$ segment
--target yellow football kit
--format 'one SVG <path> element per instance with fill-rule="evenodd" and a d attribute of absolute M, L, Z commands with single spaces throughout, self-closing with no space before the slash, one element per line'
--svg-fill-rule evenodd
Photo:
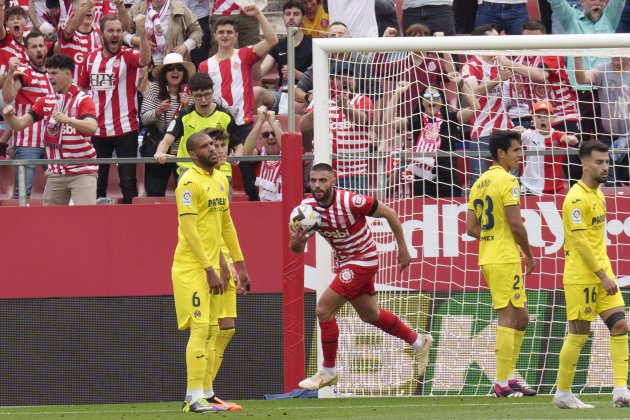
<path fill-rule="evenodd" d="M 506 207 L 520 204 L 520 188 L 518 180 L 501 166 L 493 165 L 471 187 L 468 209 L 474 212 L 479 221 L 480 229 L 479 262 L 491 292 L 495 309 L 504 308 L 510 301 L 516 307 L 523 307 L 526 300 L 524 289 L 522 271 L 520 264 L 520 252 L 506 217 L 505 211 Z"/>
<path fill-rule="evenodd" d="M 583 320 L 592 321 L 600 313 L 605 310 L 625 305 L 620 292 L 608 297 L 599 278 L 595 273 L 602 269 L 610 279 L 615 279 L 610 260 L 607 254 L 605 239 L 605 230 L 606 208 L 605 198 L 600 188 L 592 189 L 585 185 L 582 181 L 578 181 L 570 190 L 565 198 L 562 209 L 562 216 L 565 239 L 564 245 L 565 257 L 565 263 L 563 279 L 564 286 L 568 320 Z M 586 248 L 585 253 L 579 252 Z"/>

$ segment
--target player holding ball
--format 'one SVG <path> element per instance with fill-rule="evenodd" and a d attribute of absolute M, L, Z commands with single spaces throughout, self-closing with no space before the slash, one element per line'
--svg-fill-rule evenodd
<path fill-rule="evenodd" d="M 324 361 L 321 369 L 315 375 L 300 382 L 299 386 L 304 389 L 315 390 L 338 383 L 338 375 L 335 367 L 339 332 L 335 316 L 342 306 L 349 301 L 363 321 L 371 324 L 411 345 L 415 351 L 418 374 L 422 375 L 427 368 L 429 352 L 433 339 L 430 334 L 418 334 L 392 313 L 379 307 L 375 295 L 374 277 L 379 268 L 376 244 L 367 225 L 366 216 L 386 219 L 396 239 L 398 250 L 398 261 L 401 271 L 410 265 L 410 257 L 405 241 L 402 226 L 395 211 L 372 197 L 336 188 L 333 167 L 324 163 L 313 165 L 310 174 L 310 184 L 312 195 L 302 201 L 302 205 L 308 205 L 314 208 L 321 218 L 318 228 L 303 228 L 292 220 L 289 225 L 290 235 L 290 249 L 295 253 L 303 252 L 307 241 L 315 232 L 319 232 L 333 248 L 338 268 L 335 278 L 319 299 L 316 310 L 320 328 Z"/>

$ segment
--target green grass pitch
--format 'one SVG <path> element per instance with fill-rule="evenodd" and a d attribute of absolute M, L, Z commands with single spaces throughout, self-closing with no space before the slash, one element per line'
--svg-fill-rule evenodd
<path fill-rule="evenodd" d="M 563 419 L 630 418 L 630 409 L 617 409 L 612 407 L 610 395 L 583 396 L 582 401 L 596 405 L 594 410 L 561 410 L 552 406 L 550 396 L 544 396 L 515 399 L 499 399 L 488 397 L 363 398 L 315 399 L 304 399 L 265 401 L 257 400 L 240 402 L 245 409 L 241 412 L 231 412 L 203 415 L 218 419 L 236 418 L 257 419 L 392 419 L 400 420 L 407 419 Z M 145 404 L 12 407 L 0 407 L 0 420 L 7 419 L 115 419 L 119 420 L 136 419 L 167 419 L 200 416 L 195 414 L 180 412 L 181 403 L 152 403 Z"/>

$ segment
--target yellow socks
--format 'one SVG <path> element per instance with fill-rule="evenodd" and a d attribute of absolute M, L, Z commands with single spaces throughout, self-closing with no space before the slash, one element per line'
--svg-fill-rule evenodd
<path fill-rule="evenodd" d="M 570 392 L 576 369 L 576 366 L 583 346 L 588 338 L 588 334 L 581 335 L 569 333 L 565 339 L 559 356 L 559 367 L 557 381 L 557 390 L 565 392 Z M 627 368 L 627 341 L 626 343 L 626 370 Z M 611 354 L 612 352 L 612 342 L 611 344 Z"/>
<path fill-rule="evenodd" d="M 219 325 L 210 325 L 208 333 L 205 343 L 207 355 L 207 364 L 204 372 L 203 379 L 203 387 L 204 391 L 213 389 L 213 370 L 215 358 L 215 352 L 216 340 L 219 333 Z"/>
<path fill-rule="evenodd" d="M 191 324 L 190 335 L 187 345 L 186 350 L 187 380 L 187 391 L 203 389 L 204 374 L 206 370 L 207 362 L 207 357 L 206 342 L 208 335 L 209 327 L 206 325 Z"/>
<path fill-rule="evenodd" d="M 235 333 L 235 328 L 228 329 L 221 329 L 218 334 L 216 341 L 215 350 L 215 355 L 213 371 L 213 380 L 215 379 L 221 366 L 223 359 L 224 352 Z"/>
<path fill-rule="evenodd" d="M 498 326 L 495 339 L 496 371 L 496 379 L 498 383 L 506 383 L 511 372 L 512 374 L 515 345 L 515 330 L 507 327 Z"/>
<path fill-rule="evenodd" d="M 627 333 L 622 335 L 610 335 L 610 355 L 612 362 L 614 387 L 627 387 L 628 371 L 628 353 L 629 349 L 628 342 L 628 337 Z"/>

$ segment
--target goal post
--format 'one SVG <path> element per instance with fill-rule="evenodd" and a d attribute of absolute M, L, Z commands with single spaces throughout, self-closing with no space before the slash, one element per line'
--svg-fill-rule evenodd
<path fill-rule="evenodd" d="M 339 384 L 319 391 L 321 396 L 482 395 L 489 393 L 495 373 L 494 338 L 497 324 L 488 289 L 477 264 L 478 243 L 466 235 L 465 222 L 467 209 L 466 186 L 472 176 L 471 161 L 488 153 L 469 137 L 477 129 L 473 122 L 483 107 L 479 100 L 483 95 L 465 92 L 461 66 L 472 56 L 557 56 L 630 57 L 630 34 L 590 35 L 493 36 L 421 37 L 362 39 L 341 38 L 313 40 L 314 87 L 313 91 L 314 163 L 367 160 L 366 191 L 396 210 L 401 219 L 412 260 L 411 268 L 400 274 L 397 269 L 395 241 L 386 221 L 371 218 L 370 225 L 377 244 L 381 268 L 376 278 L 377 296 L 380 306 L 393 312 L 414 329 L 431 333 L 435 340 L 427 370 L 423 378 L 415 375 L 413 355 L 406 344 L 361 321 L 348 304 L 338 314 L 340 334 L 338 360 Z M 565 188 L 562 193 L 521 196 L 521 210 L 539 269 L 525 281 L 530 320 L 515 373 L 518 379 L 544 394 L 554 391 L 560 349 L 566 332 L 562 274 L 564 263 L 561 207 L 570 179 L 555 172 L 549 172 Z M 462 136 L 454 139 L 453 148 L 446 151 L 433 147 L 417 148 L 421 139 L 410 120 L 424 118 L 421 110 L 415 110 L 422 98 L 412 98 L 411 114 L 397 115 L 396 107 L 402 103 L 392 101 L 399 86 L 396 74 L 378 77 L 371 75 L 375 55 L 387 54 L 392 61 L 412 51 L 443 55 L 451 51 L 457 72 L 441 99 L 453 103 L 454 110 L 465 108 L 464 102 L 469 101 L 475 118 L 459 122 Z M 343 156 L 333 148 L 333 131 L 339 128 L 332 120 L 331 70 L 356 63 L 338 53 L 365 53 L 369 59 L 366 71 L 356 76 L 369 85 L 361 94 L 374 98 L 371 110 L 374 114 L 366 125 L 372 146 L 367 150 L 352 150 Z M 630 239 L 630 187 L 620 182 L 606 189 L 608 253 L 626 302 L 630 302 Z M 595 393 L 608 392 L 612 389 L 612 370 L 608 356 L 608 330 L 598 319 L 593 325 L 590 339 L 583 349 L 574 383 L 574 391 Z M 334 263 L 329 245 L 318 234 L 316 245 L 317 299 L 333 278 Z M 563 148 L 544 150 L 524 146 L 523 158 L 544 168 L 547 155 L 558 156 L 564 167 L 578 151 L 568 145 Z M 459 193 L 433 196 L 418 195 L 415 186 L 419 178 L 434 181 L 438 187 Z M 610 121 L 628 119 L 630 115 L 630 84 L 620 106 L 625 113 L 608 116 Z M 438 172 L 445 158 L 452 161 L 450 184 L 445 185 Z M 534 89 L 550 91 L 550 81 L 528 81 Z M 616 143 L 613 151 L 627 156 L 627 145 Z M 604 135 L 598 122 L 592 138 Z M 414 146 L 405 152 L 405 134 Z M 322 360 L 318 330 L 318 367 Z M 371 86 L 376 80 L 380 84 L 378 95 Z M 394 70 L 402 74 L 406 69 L 398 63 Z M 569 101 L 551 98 L 563 107 Z M 628 167 L 627 158 L 616 166 Z M 360 190 L 361 183 L 347 184 Z M 509 68 L 515 75 L 517 64 Z M 557 82 L 567 88 L 569 82 Z"/>

